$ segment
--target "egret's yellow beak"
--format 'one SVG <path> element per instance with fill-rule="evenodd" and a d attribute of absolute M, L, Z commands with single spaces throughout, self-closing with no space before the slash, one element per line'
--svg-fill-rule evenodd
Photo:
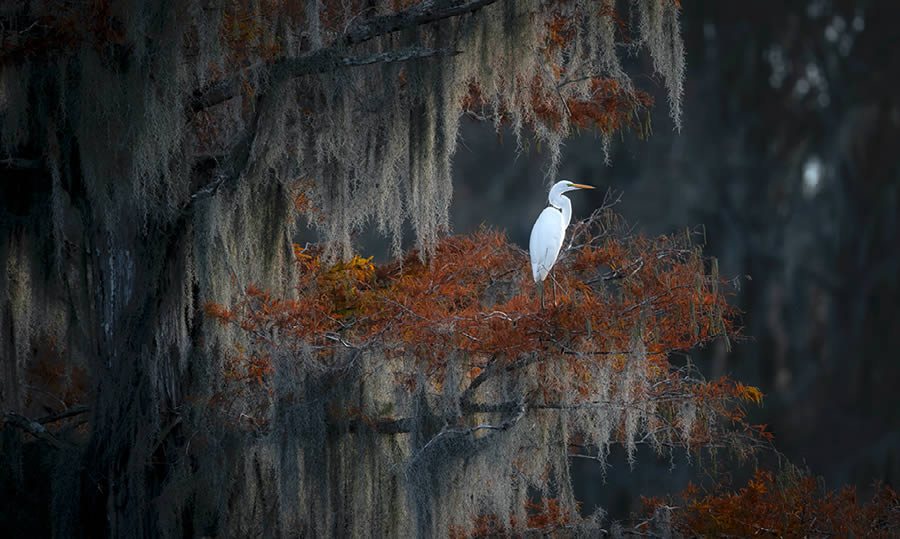
<path fill-rule="evenodd" d="M 595 187 L 588 185 L 582 184 L 570 183 L 570 186 L 573 187 L 583 189 L 595 189 Z"/>

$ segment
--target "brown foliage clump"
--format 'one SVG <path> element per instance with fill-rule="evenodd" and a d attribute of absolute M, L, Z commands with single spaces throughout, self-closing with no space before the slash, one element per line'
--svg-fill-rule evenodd
<path fill-rule="evenodd" d="M 691 365 L 675 365 L 672 353 L 689 351 L 714 340 L 737 337 L 737 314 L 725 299 L 730 285 L 718 275 L 715 262 L 702 256 L 689 233 L 651 239 L 631 233 L 610 211 L 602 211 L 574 227 L 574 234 L 555 271 L 556 301 L 542 309 L 523 251 L 492 230 L 441 239 L 426 262 L 413 250 L 403 260 L 379 266 L 360 256 L 335 264 L 324 263 L 320 249 L 295 247 L 298 280 L 295 297 L 281 298 L 252 285 L 245 287 L 240 302 L 230 306 L 207 304 L 207 314 L 248 338 L 225 362 L 224 384 L 212 403 L 218 414 L 237 427 L 264 434 L 275 430 L 280 399 L 303 400 L 295 392 L 279 397 L 276 370 L 286 361 L 297 371 L 348 383 L 356 397 L 349 400 L 334 397 L 327 405 L 329 422 L 352 433 L 366 430 L 389 435 L 413 435 L 399 463 L 419 476 L 427 466 L 459 467 L 448 475 L 486 486 L 488 491 L 458 502 L 462 486 L 435 488 L 436 506 L 448 512 L 431 531 L 452 526 L 453 533 L 481 535 L 498 530 L 550 529 L 586 526 L 571 495 L 566 459 L 577 454 L 604 461 L 611 444 L 623 444 L 632 463 L 637 445 L 646 443 L 661 452 L 677 448 L 728 447 L 743 453 L 769 441 L 764 426 L 747 424 L 743 403 L 761 403 L 760 390 L 726 379 L 705 381 Z M 547 493 L 551 486 L 563 492 L 537 509 L 526 496 L 531 488 Z M 485 461 L 485 469 L 457 446 L 462 439 Z"/>
<path fill-rule="evenodd" d="M 779 474 L 766 470 L 757 470 L 746 486 L 733 491 L 720 484 L 710 491 L 704 491 L 692 485 L 665 505 L 660 499 L 646 499 L 643 506 L 651 514 L 657 507 L 664 506 L 670 510 L 673 531 L 689 536 L 715 536 L 832 537 L 895 537 L 900 527 L 900 497 L 890 486 L 876 485 L 876 492 L 870 503 L 860 503 L 854 488 L 847 486 L 838 491 L 827 489 L 811 476 L 792 469 Z"/>

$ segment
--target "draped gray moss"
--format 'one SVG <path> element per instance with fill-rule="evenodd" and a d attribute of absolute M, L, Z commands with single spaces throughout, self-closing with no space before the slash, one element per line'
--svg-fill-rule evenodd
<path fill-rule="evenodd" d="M 587 0 L 560 3 L 556 10 L 578 21 L 570 52 L 551 59 L 563 69 L 557 81 L 541 51 L 550 14 L 530 2 L 424 1 L 433 10 L 479 3 L 481 8 L 384 34 L 350 26 L 346 35 L 331 32 L 319 22 L 320 2 L 307 0 L 301 19 L 267 13 L 263 4 L 249 6 L 269 36 L 276 36 L 284 56 L 269 65 L 256 60 L 241 74 L 246 91 L 214 100 L 207 91 L 235 72 L 222 36 L 223 11 L 199 3 L 128 1 L 111 3 L 121 42 L 99 47 L 85 42 L 64 53 L 0 65 L 0 261 L 0 406 L 35 418 L 64 404 L 35 390 L 28 377 L 40 358 L 57 358 L 64 366 L 59 383 L 73 391 L 86 372 L 89 428 L 59 431 L 61 448 L 49 448 L 40 471 L 27 470 L 24 433 L 7 426 L 0 431 L 4 488 L 16 492 L 32 474 L 49 487 L 49 505 L 32 517 L 58 536 L 295 535 L 434 534 L 481 511 L 516 512 L 536 477 L 514 477 L 494 466 L 533 436 L 535 444 L 566 437 L 567 420 L 551 413 L 536 432 L 511 429 L 486 442 L 439 439 L 431 452 L 414 449 L 435 432 L 432 397 L 415 395 L 397 400 L 389 379 L 360 381 L 354 372 L 379 358 L 357 358 L 349 372 L 316 372 L 303 357 L 277 356 L 271 428 L 256 434 L 236 430 L 206 405 L 222 386 L 223 357 L 242 336 L 204 322 L 202 307 L 208 299 L 227 305 L 236 299 L 235 283 L 253 282 L 287 297 L 292 293 L 292 198 L 301 185 L 316 211 L 308 217 L 335 259 L 352 254 L 352 234 L 374 223 L 400 253 L 406 222 L 424 254 L 447 225 L 459 117 L 472 83 L 480 87 L 484 110 L 509 122 L 518 138 L 530 130 L 549 152 L 548 177 L 553 175 L 568 126 L 564 99 L 590 97 L 590 76 L 608 77 L 632 88 L 619 60 L 614 23 Z M 673 118 L 679 122 L 683 55 L 674 2 L 641 0 L 616 5 L 634 20 L 635 47 L 648 50 L 668 89 Z M 324 402 L 364 407 L 402 406 L 421 423 L 411 433 L 393 436 L 331 424 Z M 557 496 L 571 499 L 564 448 L 557 446 L 537 459 L 551 464 Z M 562 126 L 545 126 L 535 112 L 532 89 L 536 86 L 559 98 L 541 104 L 560 113 Z M 17 24 L 48 14 L 37 2 L 0 9 L 0 16 Z M 468 493 L 484 478 L 514 487 Z M 600 433 L 615 422 L 592 415 Z M 213 137 L 200 121 L 200 115 L 217 124 Z M 388 14 L 380 7 L 354 20 Z"/>

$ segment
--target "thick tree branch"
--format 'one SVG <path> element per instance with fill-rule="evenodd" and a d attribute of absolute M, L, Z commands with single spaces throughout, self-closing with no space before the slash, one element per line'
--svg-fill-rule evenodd
<path fill-rule="evenodd" d="M 160 446 L 161 446 L 176 427 L 182 423 L 182 419 L 181 416 L 176 416 L 174 420 L 169 423 L 165 429 L 160 433 L 154 446 L 150 453 L 152 454 L 156 452 Z"/>
<path fill-rule="evenodd" d="M 191 97 L 185 105 L 185 115 L 189 119 L 196 113 L 229 100 L 239 95 L 240 89 L 240 78 L 236 76 L 224 80 L 215 82 L 204 89 L 195 91 Z"/>
<path fill-rule="evenodd" d="M 493 403 L 482 403 L 460 402 L 460 410 L 463 416 L 488 413 L 510 414 L 516 411 L 519 416 L 530 410 L 577 410 L 599 408 L 627 408 L 639 406 L 634 403 L 608 400 L 604 401 L 598 401 L 574 403 L 561 403 L 557 402 L 543 403 L 524 403 L 520 401 L 509 401 Z M 415 421 L 411 418 L 402 418 L 379 421 L 366 420 L 366 424 L 370 425 L 378 432 L 386 434 L 410 433 Z M 483 425 L 475 427 L 447 429 L 456 433 L 487 429 L 498 430 L 498 426 L 488 426 Z M 672 397 L 663 395 L 655 398 L 650 398 L 648 402 L 679 401 L 685 396 L 681 395 Z M 446 415 L 442 420 L 447 421 L 455 418 Z M 507 425 L 501 431 L 511 425 L 507 420 L 500 425 Z M 357 428 L 351 425 L 351 432 Z"/>
<path fill-rule="evenodd" d="M 473 435 L 481 430 L 506 431 L 515 425 L 526 414 L 527 406 L 523 403 L 518 403 L 518 405 L 513 409 L 516 413 L 497 424 L 492 424 L 484 423 L 469 427 L 456 427 L 446 426 L 437 434 L 433 437 L 412 457 L 411 461 L 417 460 L 419 456 L 423 455 L 432 447 L 440 444 L 450 439 Z M 479 443 L 484 444 L 489 443 L 490 439 L 489 437 L 478 438 Z"/>
<path fill-rule="evenodd" d="M 188 202 L 181 210 L 180 217 L 186 216 L 198 201 L 212 196 L 217 193 L 220 187 L 226 183 L 230 184 L 236 182 L 243 174 L 250 162 L 253 145 L 257 137 L 259 120 L 268 104 L 264 95 L 261 95 L 257 102 L 255 110 L 249 124 L 237 142 L 233 145 L 223 166 L 216 174 L 214 179 L 193 193 Z"/>
<path fill-rule="evenodd" d="M 460 405 L 464 408 L 470 404 L 474 392 L 490 377 L 501 372 L 498 366 L 492 364 L 494 360 L 491 360 L 488 367 L 484 368 L 481 373 L 472 380 L 469 385 L 464 391 L 460 399 Z M 517 369 L 525 367 L 539 360 L 539 356 L 535 355 L 531 355 L 521 359 L 513 363 L 503 366 L 503 372 L 511 372 Z"/>
<path fill-rule="evenodd" d="M 74 405 L 65 410 L 58 413 L 43 417 L 35 421 L 43 425 L 43 424 L 50 423 L 85 413 L 90 409 L 85 405 Z"/>
<path fill-rule="evenodd" d="M 347 56 L 338 51 L 347 45 L 363 42 L 408 26 L 428 23 L 473 12 L 497 0 L 476 0 L 468 2 L 457 0 L 429 0 L 396 14 L 376 18 L 356 26 L 334 45 L 311 52 L 301 57 L 281 59 L 270 66 L 256 66 L 251 69 L 270 69 L 272 86 L 278 86 L 290 78 L 333 71 L 344 68 L 383 63 L 401 62 L 424 58 L 452 56 L 461 53 L 454 50 L 419 47 L 410 47 L 367 55 Z M 233 149 L 224 169 L 211 181 L 193 193 L 182 214 L 187 213 L 197 201 L 214 195 L 224 183 L 229 183 L 241 175 L 249 163 L 251 147 L 256 135 L 256 128 L 260 114 L 261 104 L 257 103 L 257 110 L 245 133 Z M 185 114 L 188 119 L 200 111 L 228 100 L 239 95 L 241 85 L 239 76 L 235 76 L 213 84 L 204 90 L 195 92 L 185 105 Z"/>
<path fill-rule="evenodd" d="M 430 23 L 474 12 L 498 0 L 427 0 L 398 13 L 373 18 L 356 25 L 341 38 L 327 47 L 313 51 L 299 57 L 282 59 L 273 66 L 275 70 L 280 62 L 287 65 L 291 75 L 296 76 L 325 72 L 347 67 L 383 62 L 395 62 L 434 56 L 456 55 L 459 51 L 448 51 L 439 49 L 411 48 L 385 52 L 367 56 L 347 57 L 340 54 L 341 50 L 348 46 L 364 42 L 406 28 Z M 185 106 L 185 112 L 188 118 L 200 111 L 237 96 L 240 91 L 240 77 L 236 76 L 214 83 L 205 89 L 196 91 Z M 261 69 L 265 66 L 254 66 L 251 70 Z"/>
<path fill-rule="evenodd" d="M 391 33 L 407 28 L 421 25 L 474 12 L 497 1 L 497 0 L 426 0 L 416 5 L 398 13 L 376 17 L 355 26 L 345 34 L 341 41 L 346 45 L 351 45 L 367 41 L 386 34 Z"/>
<path fill-rule="evenodd" d="M 340 69 L 382 63 L 402 62 L 424 58 L 454 56 L 462 51 L 416 47 L 408 47 L 395 50 L 360 56 L 346 56 L 337 53 L 336 49 L 330 48 L 321 49 L 300 57 L 282 59 L 273 64 L 270 68 L 275 75 L 273 85 L 290 78 L 334 71 Z M 198 112 L 226 101 L 239 95 L 241 86 L 240 77 L 236 76 L 214 83 L 204 90 L 195 92 L 185 105 L 185 114 L 188 119 Z M 262 69 L 261 65 L 253 69 Z"/>

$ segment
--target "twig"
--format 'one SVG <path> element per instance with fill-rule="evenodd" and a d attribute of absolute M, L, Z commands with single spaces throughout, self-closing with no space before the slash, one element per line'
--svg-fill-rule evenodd
<path fill-rule="evenodd" d="M 81 414 L 86 412 L 90 409 L 85 405 L 74 405 L 61 412 L 40 418 L 35 421 L 43 425 L 44 424 L 54 422 Z"/>
<path fill-rule="evenodd" d="M 60 449 L 72 448 L 72 445 L 61 441 L 52 434 L 39 422 L 28 418 L 17 413 L 9 411 L 3 419 L 3 423 L 16 427 L 49 444 L 55 448 Z"/>

